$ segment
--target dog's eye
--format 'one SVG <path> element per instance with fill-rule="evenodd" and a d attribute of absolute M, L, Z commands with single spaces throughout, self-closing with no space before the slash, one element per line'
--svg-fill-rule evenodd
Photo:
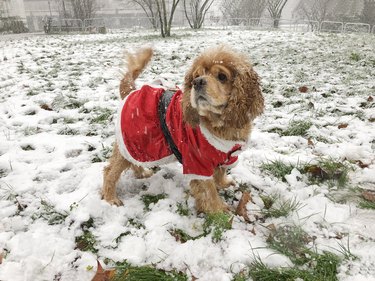
<path fill-rule="evenodd" d="M 225 82 L 227 81 L 227 76 L 225 74 L 221 73 L 218 74 L 218 79 L 219 81 L 224 83 Z"/>

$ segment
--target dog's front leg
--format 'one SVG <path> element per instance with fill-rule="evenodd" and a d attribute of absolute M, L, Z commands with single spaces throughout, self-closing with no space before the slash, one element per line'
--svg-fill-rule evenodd
<path fill-rule="evenodd" d="M 217 188 L 220 189 L 224 189 L 235 185 L 235 182 L 232 177 L 227 175 L 226 172 L 227 169 L 224 167 L 220 166 L 215 169 L 213 178 Z"/>
<path fill-rule="evenodd" d="M 229 207 L 225 204 L 219 196 L 215 185 L 214 180 L 210 179 L 211 180 L 194 180 L 190 181 L 190 187 L 192 196 L 195 198 L 196 208 L 198 212 L 209 213 L 215 213 L 225 211 L 229 211 Z"/>
<path fill-rule="evenodd" d="M 104 172 L 103 179 L 102 198 L 110 204 L 120 206 L 124 204 L 121 201 L 117 196 L 116 185 L 120 177 L 122 172 L 127 169 L 131 166 L 130 162 L 129 162 L 122 157 L 119 151 L 117 143 L 115 144 L 111 158 L 109 160 L 109 164 L 105 167 Z"/>

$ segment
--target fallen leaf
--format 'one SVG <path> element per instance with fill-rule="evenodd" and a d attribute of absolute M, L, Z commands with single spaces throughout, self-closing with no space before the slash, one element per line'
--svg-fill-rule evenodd
<path fill-rule="evenodd" d="M 308 87 L 306 86 L 303 86 L 299 87 L 299 92 L 303 93 L 307 93 L 308 91 Z"/>
<path fill-rule="evenodd" d="M 375 202 L 375 191 L 371 190 L 366 190 L 362 191 L 362 194 L 363 198 L 371 202 Z"/>
<path fill-rule="evenodd" d="M 349 124 L 347 123 L 341 123 L 343 124 L 339 124 L 338 127 L 340 129 L 347 128 Z"/>
<path fill-rule="evenodd" d="M 247 203 L 251 201 L 251 195 L 250 193 L 245 191 L 243 193 L 236 210 L 236 214 L 243 217 L 245 220 L 245 221 L 249 222 L 250 221 L 248 216 L 246 207 Z"/>
<path fill-rule="evenodd" d="M 369 118 L 369 122 L 375 122 L 375 118 Z"/>
<path fill-rule="evenodd" d="M 114 277 L 115 273 L 115 269 L 104 270 L 102 266 L 98 260 L 97 262 L 97 271 L 95 275 L 94 276 L 91 281 L 109 281 Z"/>
<path fill-rule="evenodd" d="M 314 144 L 311 137 L 309 137 L 308 140 L 308 146 L 314 147 Z"/>
<path fill-rule="evenodd" d="M 276 232 L 276 228 L 275 224 L 269 224 L 271 225 L 267 225 L 266 228 L 270 230 L 272 232 Z"/>
<path fill-rule="evenodd" d="M 314 102 L 313 104 L 311 101 L 308 103 L 308 108 L 313 109 L 315 108 Z"/>
<path fill-rule="evenodd" d="M 256 235 L 256 232 L 254 227 L 253 226 L 252 230 L 248 230 L 254 235 Z"/>
<path fill-rule="evenodd" d="M 324 174 L 326 174 L 326 172 L 320 167 L 316 165 L 312 165 L 305 167 L 305 171 L 311 174 L 312 176 L 320 178 L 324 178 Z"/>
<path fill-rule="evenodd" d="M 369 102 L 373 102 L 374 98 L 371 96 L 369 96 L 367 100 Z"/>
<path fill-rule="evenodd" d="M 45 104 L 41 104 L 40 107 L 45 110 L 50 111 L 52 111 L 52 109 L 49 105 Z"/>
<path fill-rule="evenodd" d="M 369 164 L 366 164 L 361 161 L 362 160 L 357 160 L 356 163 L 360 168 L 365 169 L 363 168 L 368 168 L 369 166 Z"/>

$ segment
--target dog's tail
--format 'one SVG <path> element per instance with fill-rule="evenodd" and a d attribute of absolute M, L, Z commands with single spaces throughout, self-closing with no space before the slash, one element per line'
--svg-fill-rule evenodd
<path fill-rule="evenodd" d="M 125 60 L 127 66 L 127 70 L 124 75 L 121 81 L 120 86 L 120 93 L 121 99 L 124 99 L 131 91 L 135 90 L 135 81 L 142 72 L 152 58 L 153 52 L 152 48 L 142 48 L 134 54 L 126 53 Z"/>

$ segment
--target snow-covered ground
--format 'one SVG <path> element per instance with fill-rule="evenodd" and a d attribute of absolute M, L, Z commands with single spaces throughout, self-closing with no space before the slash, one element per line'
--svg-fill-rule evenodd
<path fill-rule="evenodd" d="M 200 280 L 228 281 L 259 257 L 269 266 L 292 266 L 290 259 L 269 247 L 270 229 L 286 225 L 300 226 L 312 238 L 307 246 L 319 252 L 327 250 L 343 258 L 337 275 L 340 280 L 375 280 L 375 210 L 361 208 L 362 191 L 371 192 L 375 187 L 375 35 L 290 33 L 269 31 L 223 30 L 194 32 L 180 30 L 171 39 L 162 39 L 154 32 L 128 32 L 103 35 L 88 35 L 34 36 L 0 41 L 0 281 L 37 280 L 90 280 L 95 272 L 96 260 L 127 261 L 134 265 L 151 264 L 160 269 L 181 271 Z M 182 243 L 172 231 L 178 229 L 193 237 L 202 234 L 205 215 L 196 215 L 193 199 L 188 196 L 188 181 L 182 176 L 179 164 L 164 166 L 149 179 L 136 180 L 130 171 L 122 175 L 118 190 L 124 206 L 114 208 L 101 199 L 102 171 L 114 140 L 113 115 L 118 105 L 118 88 L 124 49 L 134 50 L 147 43 L 156 49 L 153 61 L 138 81 L 139 85 L 160 76 L 182 85 L 184 74 L 195 55 L 207 48 L 222 43 L 227 44 L 249 56 L 261 78 L 266 104 L 265 113 L 256 120 L 250 148 L 240 156 L 240 164 L 230 172 L 239 184 L 223 194 L 227 203 L 235 209 L 244 189 L 250 190 L 253 200 L 246 205 L 250 223 L 238 215 L 234 216 L 231 229 L 225 231 L 220 241 L 213 241 L 211 234 Z M 336 182 L 313 180 L 298 167 L 317 164 L 326 159 L 347 166 L 349 181 L 342 187 L 337 187 Z M 276 196 L 282 202 L 296 202 L 297 207 L 284 217 L 264 216 L 265 204 L 261 198 Z M 278 161 L 297 167 L 283 178 L 277 178 L 262 166 Z M 302 121 L 310 123 L 307 132 L 291 136 L 285 133 L 293 121 Z M 163 195 L 161 200 L 145 209 L 144 194 Z M 77 238 L 87 234 L 93 242 L 89 251 L 78 245 Z M 343 244 L 358 259 L 344 259 L 342 249 Z"/>

